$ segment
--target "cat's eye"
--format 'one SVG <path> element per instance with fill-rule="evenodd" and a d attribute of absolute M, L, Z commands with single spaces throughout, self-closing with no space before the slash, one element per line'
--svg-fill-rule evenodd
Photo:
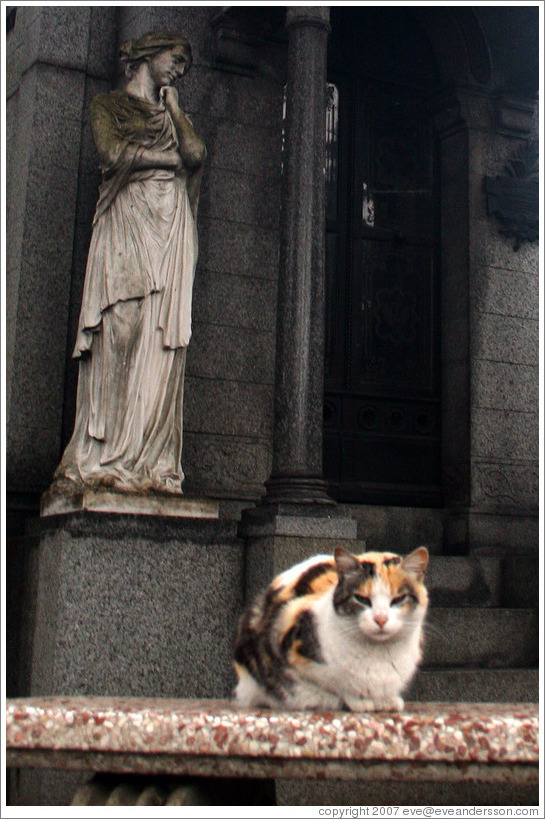
<path fill-rule="evenodd" d="M 372 604 L 370 598 L 361 595 L 354 592 L 353 597 L 357 603 L 358 602 L 361 605 L 370 607 Z"/>
<path fill-rule="evenodd" d="M 409 595 L 406 593 L 397 596 L 392 599 L 391 604 L 392 605 L 400 605 L 406 601 L 408 599 Z"/>

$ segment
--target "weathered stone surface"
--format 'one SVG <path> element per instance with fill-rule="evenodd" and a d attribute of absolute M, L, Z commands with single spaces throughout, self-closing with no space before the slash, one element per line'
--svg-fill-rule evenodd
<path fill-rule="evenodd" d="M 540 574 L 538 570 L 536 556 L 531 557 L 522 555 L 518 555 L 514 557 L 505 554 L 502 560 L 503 592 L 503 604 L 514 608 L 530 608 L 539 609 L 540 601 Z"/>
<path fill-rule="evenodd" d="M 243 383 L 272 385 L 274 380 L 274 338 L 271 332 L 221 324 L 202 323 L 194 321 L 192 341 L 187 358 L 187 375 L 207 379 L 225 379 Z"/>
<path fill-rule="evenodd" d="M 251 225 L 261 229 L 278 230 L 280 214 L 280 185 L 278 176 L 267 179 L 267 195 L 263 197 L 263 179 L 220 168 L 210 167 L 203 183 L 199 209 L 204 217 Z"/>
<path fill-rule="evenodd" d="M 278 231 L 265 229 L 262 225 L 243 224 L 234 222 L 227 217 L 225 221 L 209 218 L 201 213 L 199 217 L 200 235 L 200 265 L 212 271 L 276 280 L 278 273 Z"/>
<path fill-rule="evenodd" d="M 231 435 L 267 439 L 272 425 L 272 387 L 262 384 L 224 380 L 215 380 L 193 377 L 186 380 L 185 407 L 185 419 L 184 428 L 188 432 Z"/>
<path fill-rule="evenodd" d="M 503 669 L 454 669 L 432 670 L 420 669 L 405 695 L 407 699 L 425 702 L 439 701 L 440 702 L 462 700 L 469 702 L 539 702 L 539 668 Z"/>
<path fill-rule="evenodd" d="M 232 637 L 241 606 L 243 559 L 242 546 L 236 537 L 236 523 L 86 512 L 43 520 L 39 559 L 39 585 L 37 599 L 37 628 L 33 659 L 32 692 L 119 695 L 226 696 L 234 682 L 232 674 Z"/>
<path fill-rule="evenodd" d="M 275 282 L 256 275 L 237 275 L 213 271 L 198 266 L 194 287 L 193 312 L 195 323 L 215 324 L 249 330 L 255 330 L 274 336 L 276 321 L 275 309 L 276 299 L 276 286 Z"/>
<path fill-rule="evenodd" d="M 41 517 L 68 514 L 84 511 L 109 513 L 166 516 L 195 519 L 217 519 L 219 515 L 219 502 L 210 499 L 151 493 L 142 494 L 124 493 L 105 490 L 94 490 L 83 486 L 80 491 L 55 491 L 49 490 L 41 497 Z"/>
<path fill-rule="evenodd" d="M 445 522 L 445 544 L 447 551 L 453 554 L 465 554 L 469 552 L 491 556 L 516 555 L 529 555 L 536 559 L 539 541 L 539 520 L 535 510 L 518 512 L 509 506 L 495 502 L 489 504 L 489 510 L 463 509 L 446 517 Z"/>
<path fill-rule="evenodd" d="M 444 557 L 432 554 L 426 573 L 426 586 L 429 592 L 431 609 L 438 607 L 452 608 L 457 607 L 496 607 L 502 605 L 503 600 L 502 577 L 502 566 L 499 558 L 487 557 L 480 559 L 473 557 Z"/>
<path fill-rule="evenodd" d="M 538 279 L 537 270 L 515 270 L 496 267 L 484 267 L 474 272 L 472 284 L 472 297 L 474 309 L 482 313 L 495 314 L 530 319 L 538 319 Z"/>
<path fill-rule="evenodd" d="M 296 501 L 301 489 L 296 487 L 295 480 L 307 477 L 321 478 L 323 405 L 325 191 L 324 173 L 325 149 L 324 141 L 327 40 L 329 8 L 289 7 L 286 18 L 288 33 L 288 63 L 284 166 L 282 182 L 281 252 L 278 287 L 275 389 L 275 416 L 272 478 L 267 490 L 269 495 Z M 316 496 L 325 495 L 325 489 L 315 485 Z"/>
<path fill-rule="evenodd" d="M 509 452 L 513 461 L 536 461 L 538 457 L 538 436 L 537 413 L 525 412 L 515 412 L 504 410 L 474 408 L 472 426 L 472 449 L 474 458 L 503 461 Z"/>
<path fill-rule="evenodd" d="M 536 667 L 538 662 L 538 612 L 530 609 L 450 608 L 435 608 L 429 610 L 425 626 L 426 638 L 423 663 L 424 667 L 444 667 L 460 666 L 484 668 L 519 668 Z"/>
<path fill-rule="evenodd" d="M 112 83 L 119 69 L 117 49 L 117 10 L 113 7 L 90 7 L 89 36 L 89 45 L 87 57 L 87 71 L 91 78 L 101 78 Z"/>
<path fill-rule="evenodd" d="M 374 505 L 346 505 L 345 507 L 358 523 L 358 538 L 365 542 L 368 550 L 391 551 L 398 553 L 408 553 L 420 545 L 425 545 L 431 553 L 441 552 L 443 537 L 443 526 L 444 512 L 440 509 L 400 507 Z"/>
<path fill-rule="evenodd" d="M 8 99 L 16 92 L 25 72 L 35 63 L 39 49 L 40 39 L 40 28 L 42 9 L 38 7 L 22 7 L 17 9 L 16 25 L 6 43 L 8 58 L 6 68 L 6 94 Z"/>
<path fill-rule="evenodd" d="M 539 464 L 537 459 L 533 462 L 506 462 L 496 461 L 488 462 L 479 460 L 473 465 L 472 482 L 472 495 L 475 504 L 482 508 L 508 508 L 512 510 L 537 510 L 539 505 Z"/>
<path fill-rule="evenodd" d="M 513 148 L 514 143 L 512 138 L 497 134 L 492 135 L 478 130 L 472 130 L 469 135 L 472 163 L 472 171 L 476 176 L 481 178 L 485 175 L 495 176 L 504 173 L 505 164 Z"/>
<path fill-rule="evenodd" d="M 498 233 L 497 226 L 492 220 L 488 219 L 473 223 L 471 253 L 472 263 L 475 268 L 479 268 L 488 266 L 505 270 L 512 270 L 518 273 L 522 271 L 537 274 L 539 262 L 538 248 L 537 244 L 523 243 L 517 252 L 513 248 L 513 240 Z"/>
<path fill-rule="evenodd" d="M 226 436 L 219 433 L 213 434 L 185 431 L 184 436 L 184 470 L 186 477 L 185 486 L 188 492 L 199 491 L 219 498 L 259 499 L 263 493 L 263 486 L 270 473 L 271 463 L 271 448 L 269 442 L 261 437 L 249 437 L 238 435 Z"/>
<path fill-rule="evenodd" d="M 371 713 L 269 712 L 235 708 L 223 701 L 113 698 L 106 699 L 66 697 L 8 701 L 7 716 L 7 746 L 10 765 L 40 764 L 44 767 L 72 765 L 107 771 L 114 758 L 117 773 L 267 777 L 288 776 L 290 780 L 277 780 L 277 803 L 284 804 L 282 794 L 291 791 L 301 795 L 290 803 L 314 804 L 317 793 L 322 797 L 319 804 L 329 804 L 332 794 L 358 793 L 351 788 L 365 788 L 356 804 L 365 804 L 370 795 L 388 792 L 395 780 L 396 796 L 389 804 L 414 804 L 399 786 L 410 783 L 413 795 L 422 786 L 423 792 L 439 794 L 434 804 L 443 804 L 446 793 L 458 792 L 449 804 L 456 804 L 473 790 L 476 797 L 473 803 L 480 804 L 478 794 L 489 794 L 492 782 L 509 805 L 521 793 L 536 801 L 539 781 L 539 717 L 537 704 L 409 704 L 401 714 Z M 198 779 L 189 785 L 191 793 L 173 803 L 215 804 L 216 789 Z M 112 802 L 135 803 L 143 784 L 122 780 L 110 785 Z"/>
<path fill-rule="evenodd" d="M 340 507 L 309 504 L 292 505 L 280 503 L 255 510 L 255 515 L 248 515 L 243 524 L 244 535 L 248 537 L 269 537 L 273 536 L 301 538 L 306 549 L 306 539 L 323 539 L 327 538 L 344 540 L 348 539 L 355 540 L 357 533 L 357 525 L 355 520 Z"/>
<path fill-rule="evenodd" d="M 276 783 L 277 804 L 283 806 L 337 806 L 341 805 L 376 806 L 406 805 L 410 806 L 431 805 L 435 806 L 470 805 L 538 805 L 538 789 L 532 786 L 473 783 L 454 784 L 438 783 L 411 783 L 400 781 L 385 783 L 350 783 L 342 782 L 332 783 L 314 782 L 310 783 L 289 779 L 278 779 Z"/>
<path fill-rule="evenodd" d="M 86 6 L 72 7 L 46 6 L 41 9 L 40 30 L 40 46 L 37 58 L 46 63 L 51 63 L 81 70 L 87 65 L 91 8 Z"/>
<path fill-rule="evenodd" d="M 19 104 L 25 110 L 36 151 L 28 145 L 28 155 L 18 157 L 23 187 L 9 188 L 8 194 L 17 201 L 13 215 L 17 225 L 14 238 L 17 245 L 11 260 L 16 269 L 10 272 L 7 360 L 10 389 L 8 400 L 8 481 L 12 489 L 41 491 L 49 481 L 59 456 L 67 321 L 78 172 L 80 120 L 83 106 L 84 76 L 81 72 L 38 64 L 27 74 L 19 92 Z M 43 151 L 46 144 L 58 159 L 57 163 L 48 161 Z"/>
<path fill-rule="evenodd" d="M 119 26 L 121 40 L 138 37 L 151 30 L 172 30 L 179 31 L 181 36 L 186 37 L 194 46 L 194 59 L 197 64 L 206 63 L 206 57 L 210 52 L 212 44 L 212 31 L 209 20 L 214 10 L 205 6 L 188 7 L 184 6 L 144 6 L 140 7 L 124 7 L 120 9 Z"/>
<path fill-rule="evenodd" d="M 473 406 L 488 409 L 495 409 L 519 412 L 536 412 L 538 408 L 539 394 L 539 370 L 537 366 L 485 360 L 474 362 L 471 380 L 472 381 L 471 394 Z"/>
<path fill-rule="evenodd" d="M 472 353 L 475 358 L 537 366 L 539 350 L 538 324 L 536 320 L 516 317 L 476 314 L 474 318 L 474 331 L 472 343 Z"/>
<path fill-rule="evenodd" d="M 283 92 L 282 83 L 270 79 L 257 76 L 251 78 L 227 73 L 223 73 L 219 82 L 218 73 L 203 66 L 194 65 L 187 77 L 188 98 L 196 110 L 203 110 L 204 105 L 209 112 L 210 117 L 222 121 L 241 124 L 263 129 L 274 129 L 278 137 L 281 132 L 283 105 Z"/>
<path fill-rule="evenodd" d="M 281 142 L 277 130 L 262 127 L 258 128 L 245 123 L 235 122 L 229 119 L 225 120 L 211 120 L 207 128 L 207 139 L 210 149 L 210 167 L 216 167 L 255 177 L 264 177 L 268 179 L 271 175 L 277 175 L 281 167 Z"/>

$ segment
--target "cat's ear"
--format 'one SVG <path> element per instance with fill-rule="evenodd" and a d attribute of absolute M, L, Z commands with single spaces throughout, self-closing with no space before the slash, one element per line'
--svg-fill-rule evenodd
<path fill-rule="evenodd" d="M 343 546 L 338 546 L 335 550 L 335 559 L 337 571 L 339 575 L 360 570 L 361 565 L 357 557 L 348 551 Z"/>
<path fill-rule="evenodd" d="M 418 580 L 422 580 L 423 578 L 428 564 L 429 556 L 428 550 L 424 547 L 420 547 L 402 559 L 402 567 L 404 570 L 417 576 Z"/>

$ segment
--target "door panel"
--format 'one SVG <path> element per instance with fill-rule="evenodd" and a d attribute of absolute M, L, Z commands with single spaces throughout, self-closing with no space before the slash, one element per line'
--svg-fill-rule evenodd
<path fill-rule="evenodd" d="M 368 53 L 363 68 L 356 54 L 333 44 L 335 69 L 331 74 L 328 114 L 327 222 L 326 245 L 326 337 L 324 439 L 324 471 L 334 496 L 343 501 L 422 505 L 441 504 L 440 432 L 438 179 L 435 142 L 424 89 L 402 83 L 384 79 L 375 75 Z M 354 26 L 343 34 L 353 44 L 373 37 L 373 31 L 360 31 Z"/>

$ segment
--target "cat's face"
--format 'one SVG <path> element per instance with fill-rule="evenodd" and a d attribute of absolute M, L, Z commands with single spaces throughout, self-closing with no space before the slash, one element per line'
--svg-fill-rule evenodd
<path fill-rule="evenodd" d="M 366 638 L 376 642 L 386 642 L 409 632 L 423 620 L 427 609 L 428 597 L 423 581 L 428 561 L 428 553 L 424 546 L 404 557 L 391 553 L 367 552 L 357 557 L 339 546 L 335 553 L 335 560 L 339 580 L 334 593 L 333 604 L 338 615 L 354 622 Z"/>

